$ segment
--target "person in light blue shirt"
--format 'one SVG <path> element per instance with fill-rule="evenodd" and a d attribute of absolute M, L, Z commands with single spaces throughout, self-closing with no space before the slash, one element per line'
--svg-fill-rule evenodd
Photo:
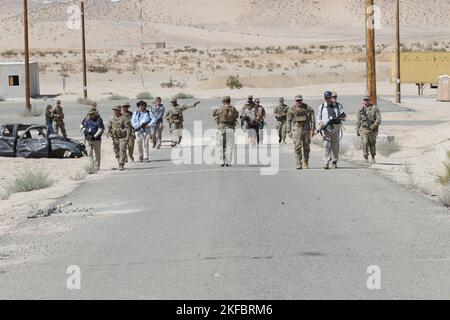
<path fill-rule="evenodd" d="M 149 143 L 151 132 L 151 125 L 154 120 L 151 112 L 147 108 L 147 103 L 143 101 L 139 101 L 137 104 L 138 110 L 134 112 L 131 121 L 133 127 L 135 131 L 137 144 L 139 153 L 139 162 L 149 162 Z"/>
<path fill-rule="evenodd" d="M 317 126 L 322 133 L 324 146 L 324 154 L 323 158 L 324 164 L 324 169 L 330 169 L 330 162 L 336 170 L 339 157 L 339 145 L 342 133 L 342 126 L 341 122 L 346 120 L 346 115 L 343 106 L 337 100 L 337 93 L 328 91 L 324 92 L 324 103 L 321 104 L 318 109 L 316 118 Z"/>
<path fill-rule="evenodd" d="M 165 108 L 160 97 L 157 97 L 155 103 L 152 107 L 150 112 L 151 112 L 153 118 L 153 122 L 151 124 L 151 137 L 153 144 L 153 148 L 155 148 L 160 149 L 162 138 L 162 134 L 164 126 L 163 125 L 164 116 L 165 112 Z"/>

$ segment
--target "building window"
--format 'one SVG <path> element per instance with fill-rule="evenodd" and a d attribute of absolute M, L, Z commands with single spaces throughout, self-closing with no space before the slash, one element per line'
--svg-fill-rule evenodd
<path fill-rule="evenodd" d="M 9 86 L 17 86 L 21 85 L 19 83 L 19 76 L 17 75 L 13 75 L 9 76 Z"/>

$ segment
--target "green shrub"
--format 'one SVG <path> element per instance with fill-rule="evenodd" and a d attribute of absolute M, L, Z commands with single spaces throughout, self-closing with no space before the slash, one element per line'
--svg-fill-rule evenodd
<path fill-rule="evenodd" d="M 106 67 L 102 66 L 90 66 L 88 69 L 89 72 L 94 73 L 107 73 L 109 71 Z"/>
<path fill-rule="evenodd" d="M 110 100 L 129 100 L 129 98 L 125 96 L 122 96 L 117 94 L 113 94 L 107 99 Z"/>
<path fill-rule="evenodd" d="M 239 78 L 239 76 L 236 76 L 230 75 L 225 85 L 231 89 L 240 89 L 242 88 L 242 84 Z"/>
<path fill-rule="evenodd" d="M 153 97 L 150 92 L 141 92 L 137 94 L 136 97 L 137 100 L 148 100 L 153 99 Z"/>
<path fill-rule="evenodd" d="M 385 157 L 389 157 L 392 154 L 401 150 L 400 144 L 396 141 L 394 137 L 386 137 L 388 138 L 382 140 L 378 142 L 377 146 L 377 150 L 381 155 Z"/>
<path fill-rule="evenodd" d="M 27 170 L 15 178 L 11 181 L 7 182 L 4 187 L 4 191 L 3 198 L 7 198 L 11 195 L 15 193 L 24 192 L 31 192 L 29 191 L 44 189 L 50 187 L 54 182 L 48 177 L 48 173 L 40 171 L 31 171 Z"/>
<path fill-rule="evenodd" d="M 444 163 L 444 171 L 442 175 L 438 175 L 438 182 L 442 184 L 443 185 L 448 185 L 450 181 L 450 150 L 448 151 L 447 152 L 447 159 Z"/>
<path fill-rule="evenodd" d="M 195 96 L 191 94 L 187 94 L 182 92 L 177 93 L 174 97 L 176 99 L 195 99 Z"/>

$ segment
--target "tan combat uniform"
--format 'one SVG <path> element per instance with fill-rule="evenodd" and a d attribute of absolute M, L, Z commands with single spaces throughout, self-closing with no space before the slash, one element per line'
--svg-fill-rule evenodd
<path fill-rule="evenodd" d="M 302 104 L 301 107 L 296 105 L 290 108 L 287 115 L 287 123 L 286 130 L 288 133 L 292 133 L 295 150 L 297 166 L 297 169 L 309 168 L 309 161 L 311 138 L 315 130 L 315 121 L 314 110 L 306 104 Z"/>
<path fill-rule="evenodd" d="M 218 129 L 216 139 L 216 151 L 220 158 L 223 162 L 222 166 L 230 166 L 233 161 L 233 152 L 235 141 L 235 128 L 239 117 L 239 113 L 235 107 L 229 104 L 225 104 L 220 107 L 214 111 L 213 116 L 215 120 L 218 125 Z"/>
<path fill-rule="evenodd" d="M 196 105 L 185 105 L 181 106 L 179 105 L 169 107 L 168 111 L 166 115 L 166 120 L 168 121 L 171 134 L 172 138 L 172 146 L 175 146 L 181 143 L 182 138 L 182 134 L 184 119 L 183 112 L 190 108 L 194 108 Z"/>
<path fill-rule="evenodd" d="M 381 123 L 381 113 L 379 108 L 375 105 L 370 105 L 372 106 L 364 107 L 358 111 L 357 115 L 356 130 L 357 134 L 361 136 L 363 151 L 364 160 L 368 160 L 369 151 L 374 161 L 376 154 L 376 142 L 378 134 L 378 130 Z"/>
<path fill-rule="evenodd" d="M 55 122 L 54 129 L 56 134 L 58 135 L 59 133 L 59 129 L 60 129 L 63 136 L 66 137 L 67 137 L 66 128 L 65 130 L 64 115 L 63 109 L 60 105 L 56 105 L 52 110 L 53 118 L 54 124 Z"/>
<path fill-rule="evenodd" d="M 127 144 L 127 148 L 128 158 L 130 161 L 134 161 L 134 153 L 136 137 L 135 133 L 133 128 L 132 127 L 132 132 Z M 126 115 L 129 119 L 131 124 L 131 120 L 133 113 L 129 111 L 126 111 L 125 117 Z"/>
<path fill-rule="evenodd" d="M 274 111 L 275 117 L 277 121 L 277 125 L 276 127 L 278 131 L 279 139 L 279 143 L 284 142 L 285 142 L 286 138 L 286 125 L 287 115 L 289 108 L 286 104 L 281 104 L 280 102 L 280 105 L 275 108 Z"/>
<path fill-rule="evenodd" d="M 114 152 L 119 164 L 119 170 L 123 170 L 125 163 L 127 159 L 127 143 L 131 137 L 132 131 L 132 126 L 129 117 L 125 115 L 121 115 L 119 118 L 113 115 L 109 121 L 108 126 L 108 135 L 112 137 L 113 143 Z"/>

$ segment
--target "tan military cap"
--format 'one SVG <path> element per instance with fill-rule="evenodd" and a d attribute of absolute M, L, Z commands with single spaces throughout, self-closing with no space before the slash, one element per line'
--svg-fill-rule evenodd
<path fill-rule="evenodd" d="M 279 100 L 280 102 L 284 102 L 284 98 L 282 97 L 280 97 Z"/>
<path fill-rule="evenodd" d="M 337 97 L 338 96 L 337 92 L 333 91 L 332 93 L 332 97 Z"/>
<path fill-rule="evenodd" d="M 363 99 L 363 101 L 367 100 L 365 101 L 370 101 L 371 99 L 371 97 L 369 96 L 364 96 Z"/>
<path fill-rule="evenodd" d="M 295 97 L 295 101 L 302 101 L 303 100 L 303 96 L 302 95 L 298 95 Z"/>
<path fill-rule="evenodd" d="M 176 98 L 172 98 L 170 102 L 173 103 L 177 103 L 177 99 Z"/>
<path fill-rule="evenodd" d="M 231 100 L 231 97 L 229 96 L 224 96 L 222 100 L 228 102 L 232 101 Z"/>
<path fill-rule="evenodd" d="M 121 106 L 116 106 L 111 109 L 114 111 L 121 111 Z"/>
<path fill-rule="evenodd" d="M 253 99 L 253 95 L 249 95 L 248 98 L 249 99 Z"/>

